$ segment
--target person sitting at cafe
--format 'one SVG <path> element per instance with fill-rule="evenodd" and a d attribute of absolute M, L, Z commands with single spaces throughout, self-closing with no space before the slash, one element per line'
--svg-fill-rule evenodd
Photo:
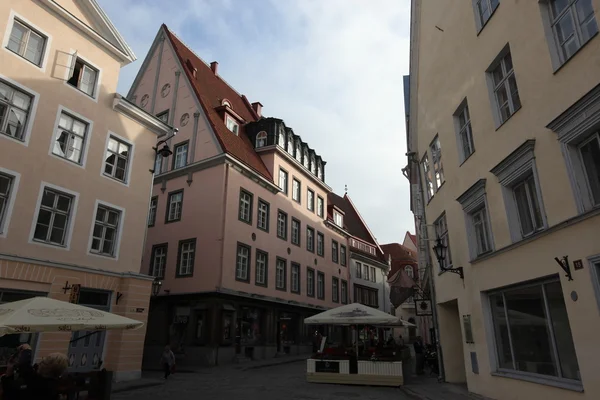
<path fill-rule="evenodd" d="M 63 376 L 68 367 L 68 359 L 64 354 L 58 353 L 52 353 L 45 357 L 35 366 L 31 367 L 31 358 L 27 359 L 27 354 L 31 354 L 31 348 L 27 345 L 23 345 L 19 347 L 18 351 L 9 361 L 7 365 L 6 372 L 1 378 L 2 400 L 57 400 L 60 398 L 58 390 L 59 379 Z"/>

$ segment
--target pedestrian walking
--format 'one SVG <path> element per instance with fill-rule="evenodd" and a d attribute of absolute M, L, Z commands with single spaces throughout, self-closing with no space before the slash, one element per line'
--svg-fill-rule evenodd
<path fill-rule="evenodd" d="M 168 344 L 164 349 L 161 358 L 161 364 L 163 368 L 164 372 L 164 377 L 165 381 L 174 371 L 175 367 L 175 356 Z"/>

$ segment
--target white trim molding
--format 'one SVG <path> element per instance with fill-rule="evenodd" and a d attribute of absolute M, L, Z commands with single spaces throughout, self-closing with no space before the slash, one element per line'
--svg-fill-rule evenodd
<path fill-rule="evenodd" d="M 461 205 L 464 212 L 470 259 L 473 260 L 483 255 L 494 251 L 495 247 L 492 227 L 490 219 L 489 210 L 486 193 L 486 178 L 480 179 L 456 199 Z M 485 253 L 477 254 L 477 239 L 472 218 L 473 214 L 481 209 L 485 209 L 485 221 L 487 225 L 488 244 L 490 248 Z"/>
<path fill-rule="evenodd" d="M 0 238 L 6 238 L 7 236 L 13 211 L 17 196 L 21 175 L 20 173 L 4 168 L 0 166 L 0 173 L 12 177 L 12 182 L 9 195 L 8 201 L 8 205 L 5 212 L 4 218 L 0 220 Z"/>
<path fill-rule="evenodd" d="M 41 181 L 38 197 L 29 235 L 29 243 L 55 249 L 70 250 L 71 241 L 74 227 L 80 194 L 77 192 L 43 181 Z M 73 201 L 71 207 L 71 214 L 69 215 L 69 219 L 67 227 L 66 238 L 64 246 L 57 245 L 53 245 L 34 240 L 34 235 L 42 200 L 45 187 L 73 196 Z"/>
<path fill-rule="evenodd" d="M 2 45 L 3 50 L 15 57 L 41 71 L 41 72 L 45 72 L 52 42 L 52 36 L 24 17 L 11 9 Z M 20 21 L 23 24 L 42 35 L 45 40 L 42 58 L 41 58 L 39 66 L 21 56 L 8 49 L 8 44 L 13 27 L 15 19 Z"/>
<path fill-rule="evenodd" d="M 52 134 L 52 139 L 50 145 L 48 154 L 52 157 L 59 159 L 68 164 L 77 166 L 81 168 L 85 168 L 86 164 L 89 146 L 91 140 L 93 128 L 93 121 L 76 112 L 69 109 L 64 106 L 59 104 Z M 87 124 L 84 140 L 84 145 L 82 149 L 81 162 L 79 163 L 69 160 L 53 152 L 58 135 L 58 128 L 61 116 L 63 112 Z"/>
<path fill-rule="evenodd" d="M 148 129 L 159 136 L 167 135 L 173 131 L 172 127 L 156 117 L 148 113 L 121 95 L 116 93 L 113 102 L 113 109 L 141 124 Z"/>
<path fill-rule="evenodd" d="M 100 173 L 101 177 L 108 179 L 113 182 L 129 187 L 131 179 L 131 173 L 133 165 L 135 145 L 132 141 L 109 130 L 106 137 L 102 160 L 101 164 Z M 108 144 L 111 137 L 113 137 L 119 141 L 122 141 L 130 146 L 130 150 L 128 154 L 128 162 L 125 181 L 121 181 L 117 179 L 107 175 L 104 172 L 108 149 Z"/>
<path fill-rule="evenodd" d="M 16 139 L 12 137 L 5 134 L 0 134 L 0 138 L 4 138 L 8 140 L 12 140 L 23 145 L 27 147 L 29 143 L 30 138 L 32 129 L 34 123 L 40 96 L 38 93 L 5 76 L 0 74 L 0 81 L 4 81 L 9 84 L 21 90 L 32 97 L 32 101 L 30 107 L 30 112 L 27 118 L 27 125 L 24 132 L 23 136 L 23 140 Z"/>
<path fill-rule="evenodd" d="M 120 249 L 125 218 L 125 209 L 119 206 L 97 199 L 96 199 L 92 218 L 88 243 L 87 248 L 87 254 L 91 256 L 117 261 L 119 260 Z M 91 251 L 91 249 L 93 238 L 93 234 L 98 208 L 101 205 L 119 212 L 120 213 L 116 235 L 116 241 L 113 255 L 99 254 Z"/>

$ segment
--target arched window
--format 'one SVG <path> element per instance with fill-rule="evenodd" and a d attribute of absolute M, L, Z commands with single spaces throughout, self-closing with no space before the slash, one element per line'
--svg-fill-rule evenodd
<path fill-rule="evenodd" d="M 306 148 L 304 151 L 303 163 L 304 167 L 308 169 L 309 167 L 309 160 L 308 151 Z"/>
<path fill-rule="evenodd" d="M 287 150 L 289 154 L 293 156 L 294 154 L 294 140 L 292 135 L 289 135 L 288 140 L 288 150 Z"/>
<path fill-rule="evenodd" d="M 263 147 L 267 145 L 267 133 L 264 131 L 262 131 L 258 133 L 256 137 L 256 148 L 258 148 Z"/>
<path fill-rule="evenodd" d="M 222 102 L 222 106 L 226 106 L 230 108 L 232 108 L 232 106 L 230 102 L 226 99 L 223 99 Z"/>
<path fill-rule="evenodd" d="M 302 154 L 300 141 L 298 140 L 296 144 L 296 146 L 295 157 L 298 162 L 301 162 Z"/>
<path fill-rule="evenodd" d="M 404 269 L 406 273 L 410 278 L 414 278 L 414 271 L 412 266 L 408 265 L 404 267 Z"/>
<path fill-rule="evenodd" d="M 316 176 L 316 163 L 315 158 L 313 155 L 311 158 L 311 172 L 313 172 Z"/>
<path fill-rule="evenodd" d="M 319 162 L 317 165 L 317 175 L 319 179 L 323 180 L 323 173 L 322 164 Z"/>

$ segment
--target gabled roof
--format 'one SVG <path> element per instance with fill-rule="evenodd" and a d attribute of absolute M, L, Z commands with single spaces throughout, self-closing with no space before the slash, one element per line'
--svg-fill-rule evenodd
<path fill-rule="evenodd" d="M 228 130 L 221 115 L 217 112 L 216 108 L 221 107 L 224 99 L 228 100 L 233 111 L 237 114 L 247 123 L 259 119 L 246 97 L 238 93 L 217 74 L 173 33 L 163 23 L 162 28 L 175 51 L 181 65 L 198 99 L 223 150 L 271 182 L 273 182 L 273 178 L 244 131 L 242 123 L 237 135 Z M 189 66 L 189 62 L 196 70 L 195 77 Z"/>
<path fill-rule="evenodd" d="M 411 233 L 408 230 L 405 235 L 405 237 L 408 236 L 409 238 L 415 246 L 416 248 L 417 246 L 417 240 L 416 235 Z"/>
<path fill-rule="evenodd" d="M 390 271 L 388 275 L 390 278 L 399 271 L 402 271 L 404 266 L 409 265 L 418 266 L 417 256 L 415 252 L 398 243 L 382 244 L 381 247 L 384 253 L 386 258 L 389 256 L 391 257 L 391 266 Z M 415 271 L 415 276 L 419 277 L 418 276 L 417 271 Z"/>

